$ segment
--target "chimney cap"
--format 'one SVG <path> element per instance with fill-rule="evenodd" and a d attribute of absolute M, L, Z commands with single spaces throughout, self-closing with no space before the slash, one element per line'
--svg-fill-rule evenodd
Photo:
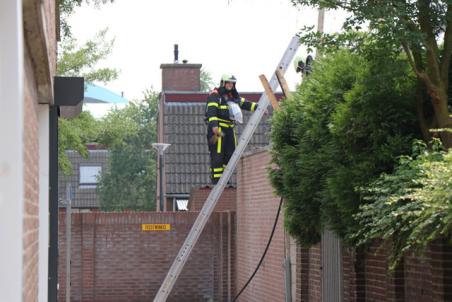
<path fill-rule="evenodd" d="M 172 68 L 196 68 L 200 69 L 202 66 L 202 64 L 195 64 L 191 63 L 183 64 L 165 63 L 163 64 L 161 64 L 160 67 L 161 69 Z"/>

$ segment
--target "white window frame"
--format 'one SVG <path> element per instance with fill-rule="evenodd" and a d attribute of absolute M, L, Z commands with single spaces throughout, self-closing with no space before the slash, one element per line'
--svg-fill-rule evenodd
<path fill-rule="evenodd" d="M 98 183 L 98 177 L 101 175 L 102 171 L 102 166 L 100 165 L 80 165 L 79 168 L 79 187 L 82 188 L 96 188 Z M 88 175 L 87 176 L 83 176 L 82 173 L 82 169 L 88 173 Z M 88 178 L 90 180 L 86 181 L 82 181 L 82 176 L 86 179 Z M 93 173 L 93 171 L 89 171 L 89 169 L 93 170 L 96 169 L 98 173 Z"/>
<path fill-rule="evenodd" d="M 38 301 L 43 302 L 48 300 L 48 273 L 49 236 L 49 153 L 49 107 L 46 103 L 39 105 L 39 268 Z"/>

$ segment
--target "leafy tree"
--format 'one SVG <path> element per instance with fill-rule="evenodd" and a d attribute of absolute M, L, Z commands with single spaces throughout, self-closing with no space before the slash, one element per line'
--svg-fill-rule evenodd
<path fill-rule="evenodd" d="M 67 150 L 76 150 L 84 157 L 88 157 L 88 152 L 86 146 L 87 143 L 96 141 L 100 130 L 100 123 L 88 112 L 82 112 L 80 115 L 72 119 L 59 119 L 58 142 L 59 167 L 62 172 L 66 174 L 70 174 L 72 170 L 72 166 L 70 161 L 65 152 Z"/>
<path fill-rule="evenodd" d="M 215 85 L 215 84 L 210 73 L 204 69 L 201 69 L 200 79 L 201 81 L 201 91 L 206 92 L 210 91 Z"/>
<path fill-rule="evenodd" d="M 359 245 L 366 245 L 371 243 L 376 239 L 392 239 L 393 245 L 391 252 L 391 267 L 394 268 L 403 256 L 408 253 L 424 251 L 430 242 L 441 237 L 450 239 L 452 227 L 452 150 L 446 151 L 442 150 L 439 143 L 433 144 L 433 150 L 428 150 L 424 143 L 417 142 L 414 146 L 412 156 L 402 156 L 393 174 L 383 174 L 376 180 L 369 185 L 360 189 L 364 197 L 364 203 L 355 217 L 359 227 L 355 233 L 350 235 L 352 240 L 357 241 Z"/>
<path fill-rule="evenodd" d="M 100 7 L 101 4 L 111 3 L 115 0 L 59 0 L 59 2 L 60 24 L 62 31 L 63 38 L 67 38 L 71 37 L 71 27 L 68 22 L 68 18 L 73 14 L 76 7 L 80 7 L 83 3 L 90 4 L 94 4 L 95 7 Z"/>
<path fill-rule="evenodd" d="M 105 210 L 115 211 L 124 210 L 153 210 L 155 206 L 156 170 L 155 160 L 156 154 L 152 147 L 152 143 L 156 142 L 157 113 L 158 93 L 146 90 L 143 102 L 130 103 L 126 108 L 113 110 L 103 119 L 103 126 L 99 136 L 99 141 L 109 149 L 108 169 L 100 178 L 98 190 L 101 201 L 101 207 Z"/>
<path fill-rule="evenodd" d="M 114 39 L 108 40 L 107 35 L 108 30 L 104 29 L 97 33 L 93 39 L 89 40 L 79 47 L 77 45 L 77 41 L 73 38 L 68 38 L 60 43 L 60 52 L 58 57 L 57 70 L 58 75 L 65 76 L 79 76 L 84 77 L 86 82 L 94 82 L 94 81 L 106 83 L 116 79 L 118 76 L 118 70 L 114 68 L 100 68 L 96 66 L 101 62 L 106 59 L 111 52 L 114 44 Z"/>
<path fill-rule="evenodd" d="M 282 110 L 276 113 L 272 121 L 272 158 L 277 168 L 270 170 L 270 176 L 277 193 L 286 200 L 286 225 L 290 233 L 297 237 L 302 244 L 313 244 L 319 241 L 322 228 L 327 224 L 344 237 L 356 230 L 356 222 L 352 215 L 357 213 L 362 198 L 356 188 L 364 186 L 383 172 L 392 172 L 396 156 L 409 152 L 412 138 L 417 136 L 414 97 L 415 77 L 411 75 L 408 63 L 400 58 L 382 62 L 378 56 L 373 60 L 345 51 L 340 51 L 333 54 L 328 54 L 314 65 L 315 72 L 300 85 L 293 97 L 282 103 Z"/>
<path fill-rule="evenodd" d="M 449 76 L 451 67 L 452 45 L 452 2 L 444 0 L 390 0 L 386 1 L 362 0 L 290 0 L 294 5 L 313 6 L 330 9 L 343 9 L 351 14 L 344 24 L 345 31 L 358 30 L 364 25 L 369 25 L 368 37 L 388 52 L 388 56 L 404 51 L 412 69 L 422 87 L 429 95 L 434 115 L 434 124 L 429 126 L 444 128 L 450 128 L 452 122 L 448 103 L 450 88 Z M 306 42 L 312 41 L 311 45 L 326 43 L 331 46 L 334 42 L 357 41 L 356 39 L 350 39 L 349 32 L 341 35 L 328 35 L 320 37 L 321 34 L 309 34 L 302 39 Z M 452 147 L 452 133 L 445 131 L 440 131 L 441 139 L 446 147 Z M 430 125 L 425 121 L 420 120 L 421 126 L 425 128 Z M 421 104 L 418 109 L 423 109 Z M 421 113 L 420 118 L 424 118 Z M 424 128 L 424 137 L 426 132 Z"/>

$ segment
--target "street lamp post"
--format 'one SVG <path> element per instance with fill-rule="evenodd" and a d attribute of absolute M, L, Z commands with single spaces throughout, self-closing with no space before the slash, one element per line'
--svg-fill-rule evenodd
<path fill-rule="evenodd" d="M 159 191 L 159 205 L 160 211 L 163 211 L 164 207 L 163 185 L 163 173 L 164 157 L 164 153 L 166 149 L 170 146 L 170 144 L 162 143 L 153 143 L 152 146 L 158 151 L 159 157 L 159 184 L 160 182 Z"/>

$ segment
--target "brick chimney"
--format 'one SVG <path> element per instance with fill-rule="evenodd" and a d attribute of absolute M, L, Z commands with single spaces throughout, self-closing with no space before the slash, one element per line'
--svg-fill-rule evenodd
<path fill-rule="evenodd" d="M 160 67 L 162 70 L 162 91 L 200 91 L 201 86 L 200 77 L 200 71 L 203 64 L 188 64 L 185 59 L 181 65 L 178 59 L 178 48 L 177 43 L 174 48 L 174 54 L 175 58 L 173 64 L 161 64 Z"/>

